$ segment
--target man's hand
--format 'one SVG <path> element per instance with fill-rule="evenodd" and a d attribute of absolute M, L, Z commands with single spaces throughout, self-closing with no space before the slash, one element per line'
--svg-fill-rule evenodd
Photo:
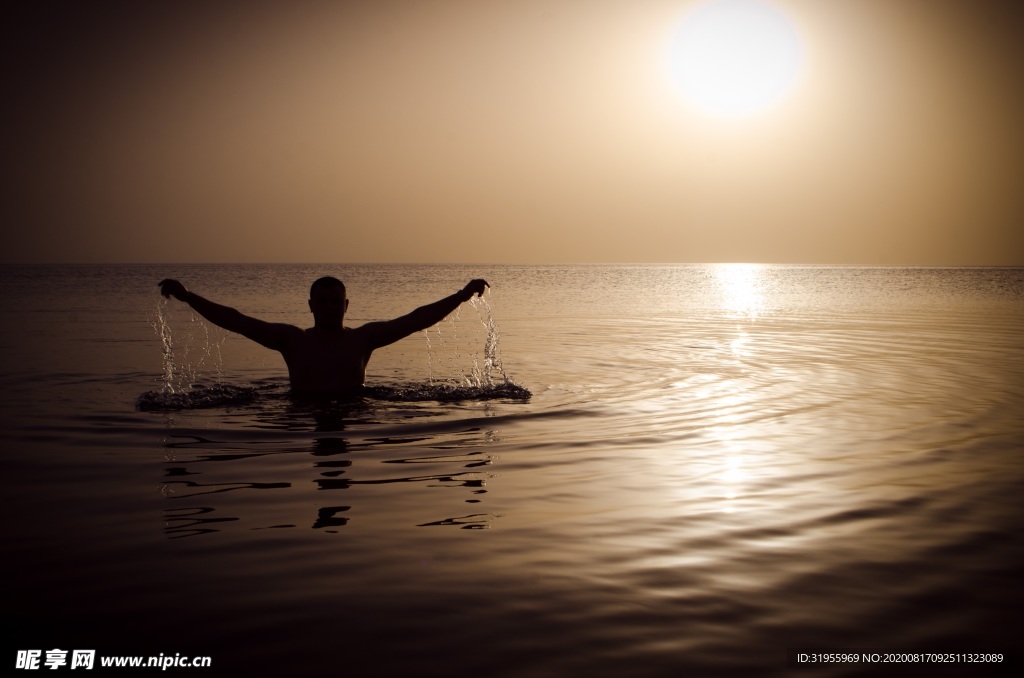
<path fill-rule="evenodd" d="M 185 301 L 185 298 L 188 292 L 184 285 L 178 281 L 173 279 L 164 279 L 159 284 L 161 294 L 166 298 L 172 296 L 181 301 Z"/>
<path fill-rule="evenodd" d="M 489 285 L 484 279 L 473 279 L 464 287 L 463 291 L 469 291 L 469 299 L 474 295 L 483 297 L 482 296 L 485 290 Z"/>

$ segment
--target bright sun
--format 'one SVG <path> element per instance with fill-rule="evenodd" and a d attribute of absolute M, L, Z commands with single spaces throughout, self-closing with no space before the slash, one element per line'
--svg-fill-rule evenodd
<path fill-rule="evenodd" d="M 795 28 L 781 12 L 765 2 L 757 0 L 711 0 L 701 4 L 685 16 L 672 44 L 671 61 L 674 78 L 687 100 L 707 112 L 720 117 L 743 117 L 766 109 L 781 99 L 795 84 L 803 65 L 803 48 Z"/>

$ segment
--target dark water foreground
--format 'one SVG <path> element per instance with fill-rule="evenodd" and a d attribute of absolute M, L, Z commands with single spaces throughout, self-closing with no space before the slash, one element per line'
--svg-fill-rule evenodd
<path fill-rule="evenodd" d="M 159 342 L 151 325 L 156 271 L 142 267 L 41 272 L 3 280 L 32 302 L 4 309 L 9 325 L 24 329 L 18 337 L 5 336 L 2 396 L 6 556 L 5 615 L 16 622 L 3 650 L 12 663 L 18 649 L 95 649 L 99 655 L 199 655 L 212 657 L 212 668 L 170 671 L 214 675 L 676 676 L 1013 675 L 1007 661 L 997 665 L 788 665 L 790 649 L 1017 653 L 1024 547 L 1019 527 L 1024 510 L 1024 305 L 1020 270 L 798 269 L 783 267 L 589 267 L 473 270 L 491 280 L 506 369 L 529 393 L 468 380 L 489 330 L 477 308 L 373 359 L 372 389 L 356 401 L 305 402 L 288 396 L 281 364 L 235 337 L 223 338 L 166 306 L 180 368 L 205 386 L 170 397 Z M 275 284 L 228 301 L 258 315 L 291 322 L 291 289 L 320 271 L 271 266 L 250 276 Z M 424 267 L 395 271 L 354 267 L 345 277 L 354 293 L 397 279 L 409 281 L 396 299 L 465 272 Z M 173 273 L 210 289 L 226 289 L 247 270 L 200 267 Z M 111 310 L 95 307 L 95 299 L 135 288 Z M 400 313 L 397 305 L 356 316 L 355 323 Z"/>

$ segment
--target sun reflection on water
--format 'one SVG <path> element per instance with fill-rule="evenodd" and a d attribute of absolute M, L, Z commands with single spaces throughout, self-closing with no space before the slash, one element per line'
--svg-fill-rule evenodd
<path fill-rule="evenodd" d="M 715 402 L 718 406 L 706 413 L 707 424 L 702 433 L 704 451 L 701 457 L 706 469 L 706 483 L 702 495 L 724 513 L 733 513 L 746 507 L 746 488 L 769 470 L 762 467 L 763 458 L 758 454 L 766 449 L 757 423 L 750 420 L 750 411 L 756 395 L 731 380 L 716 379 L 700 386 L 694 396 L 697 402 Z M 689 491 L 681 492 L 689 497 Z"/>
<path fill-rule="evenodd" d="M 716 286 L 722 298 L 722 307 L 732 315 L 751 318 L 761 315 L 766 309 L 765 295 L 763 290 L 765 266 L 758 264 L 718 264 L 713 269 Z"/>
<path fill-rule="evenodd" d="M 714 437 L 722 444 L 724 448 L 717 464 L 718 470 L 715 475 L 718 486 L 718 495 L 723 501 L 720 509 L 726 513 L 734 513 L 737 509 L 737 500 L 742 499 L 746 487 L 751 479 L 751 475 L 746 458 L 748 450 L 744 436 L 744 428 L 742 424 L 735 424 L 713 432 Z"/>

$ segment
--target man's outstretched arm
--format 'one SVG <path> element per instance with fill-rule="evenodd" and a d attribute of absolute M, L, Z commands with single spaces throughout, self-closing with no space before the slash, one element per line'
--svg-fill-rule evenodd
<path fill-rule="evenodd" d="M 270 323 L 247 316 L 232 308 L 215 303 L 187 290 L 183 284 L 174 279 L 165 279 L 159 283 L 161 294 L 165 297 L 173 296 L 177 299 L 184 302 L 206 319 L 218 326 L 246 337 L 268 348 L 281 351 L 285 346 L 290 333 L 302 331 L 292 325 Z"/>
<path fill-rule="evenodd" d="M 484 279 L 473 279 L 462 290 L 431 304 L 420 307 L 408 314 L 390 321 L 369 323 L 358 330 L 367 332 L 371 350 L 393 343 L 413 333 L 427 329 L 442 320 L 475 294 L 480 297 L 489 285 Z"/>

